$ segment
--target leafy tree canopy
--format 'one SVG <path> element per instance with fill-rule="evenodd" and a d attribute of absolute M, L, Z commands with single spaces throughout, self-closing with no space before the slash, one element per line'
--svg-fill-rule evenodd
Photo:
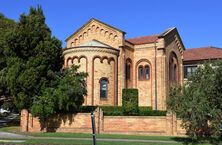
<path fill-rule="evenodd" d="M 17 23 L 12 20 L 7 18 L 2 14 L 0 13 L 0 45 L 0 103 L 1 105 L 4 101 L 5 100 L 9 99 L 10 94 L 7 86 L 6 81 L 4 75 L 5 77 L 6 60 L 6 56 L 4 55 L 4 51 L 6 47 L 6 35 L 15 28 L 16 24 Z"/>
<path fill-rule="evenodd" d="M 28 15 L 22 14 L 19 21 L 14 30 L 9 33 L 6 37 L 7 42 L 7 46 L 5 53 L 7 56 L 7 71 L 6 75 L 7 83 L 10 89 L 11 94 L 14 96 L 14 102 L 19 109 L 27 109 L 32 110 L 35 116 L 39 116 L 41 118 L 45 118 L 59 111 L 66 111 L 75 108 L 83 103 L 83 97 L 86 93 L 86 91 L 84 83 L 85 73 L 77 73 L 77 66 L 62 72 L 62 66 L 63 62 L 61 42 L 57 39 L 53 37 L 49 28 L 46 24 L 44 15 L 41 7 L 35 8 L 31 7 Z"/>
<path fill-rule="evenodd" d="M 194 138 L 203 137 L 215 136 L 219 136 L 220 132 L 219 131 L 219 126 L 222 122 L 222 76 L 222 62 L 220 61 L 218 62 L 211 62 L 206 63 L 202 66 L 197 68 L 195 74 L 191 75 L 188 79 L 184 86 L 185 87 L 176 86 L 172 87 L 167 102 L 168 108 L 177 114 L 177 117 L 182 118 L 183 126 L 187 131 L 190 136 Z"/>
<path fill-rule="evenodd" d="M 7 56 L 7 73 L 6 77 L 8 82 L 8 85 L 12 94 L 15 98 L 16 104 L 18 108 L 30 108 L 32 104 L 33 100 L 35 96 L 39 96 L 42 89 L 51 84 L 56 72 L 60 71 L 62 64 L 62 60 L 61 53 L 62 55 L 61 43 L 59 40 L 51 36 L 51 31 L 45 23 L 45 18 L 42 10 L 39 6 L 37 9 L 31 7 L 28 15 L 22 14 L 18 23 L 15 29 L 7 35 L 7 47 L 5 53 Z"/>
<path fill-rule="evenodd" d="M 84 72 L 78 72 L 78 66 L 73 65 L 70 69 L 65 70 L 63 73 L 58 76 L 57 83 L 54 88 L 50 87 L 47 88 L 43 90 L 42 95 L 41 95 L 36 98 L 35 99 L 32 107 L 31 110 L 34 116 L 39 116 L 41 120 L 45 120 L 48 117 L 56 113 L 63 112 L 76 112 L 76 110 L 79 110 L 79 106 L 82 104 L 84 99 L 83 96 L 87 94 L 86 85 L 85 79 L 86 75 Z"/>

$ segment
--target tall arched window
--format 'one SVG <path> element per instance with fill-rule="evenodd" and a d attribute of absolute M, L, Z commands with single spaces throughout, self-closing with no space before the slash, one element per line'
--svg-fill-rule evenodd
<path fill-rule="evenodd" d="M 176 54 L 173 52 L 171 52 L 169 59 L 169 80 L 171 84 L 176 83 L 178 83 L 179 79 L 179 75 L 178 60 Z"/>
<path fill-rule="evenodd" d="M 101 78 L 100 81 L 100 98 L 102 99 L 106 99 L 108 95 L 108 79 L 106 78 Z"/>
<path fill-rule="evenodd" d="M 126 67 L 126 71 L 125 74 L 126 80 L 130 80 L 130 71 L 131 67 L 129 63 L 128 62 L 125 66 Z"/>
<path fill-rule="evenodd" d="M 132 86 L 132 60 L 129 58 L 128 57 L 125 61 L 125 87 L 127 88 L 131 88 Z"/>
<path fill-rule="evenodd" d="M 144 75 L 143 70 L 143 66 L 139 66 L 138 71 L 138 77 L 141 81 L 143 78 L 143 73 Z"/>
<path fill-rule="evenodd" d="M 149 65 L 146 65 L 145 68 L 145 78 L 147 81 L 150 77 L 150 70 Z"/>
<path fill-rule="evenodd" d="M 132 60 L 129 58 L 126 59 L 125 68 L 125 79 L 126 81 L 131 79 L 131 68 Z"/>

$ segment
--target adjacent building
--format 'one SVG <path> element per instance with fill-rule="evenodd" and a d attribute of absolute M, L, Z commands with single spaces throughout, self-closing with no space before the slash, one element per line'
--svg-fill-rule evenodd
<path fill-rule="evenodd" d="M 206 47 L 194 48 L 186 49 L 186 51 L 184 51 L 184 57 L 183 61 L 184 69 L 184 80 L 186 80 L 188 76 L 192 74 L 196 71 L 197 67 L 201 65 L 206 61 L 211 60 L 215 60 L 222 59 L 222 49 L 217 47 L 212 46 L 208 46 Z"/>

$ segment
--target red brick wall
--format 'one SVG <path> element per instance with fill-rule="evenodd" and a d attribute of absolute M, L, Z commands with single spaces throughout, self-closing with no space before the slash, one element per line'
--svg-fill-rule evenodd
<path fill-rule="evenodd" d="M 166 117 L 144 116 L 104 116 L 104 133 L 126 133 L 127 131 L 127 134 L 157 134 L 162 135 L 166 134 Z"/>
<path fill-rule="evenodd" d="M 21 131 L 26 132 L 26 131 L 31 132 L 44 132 L 48 131 L 57 132 L 79 132 L 90 133 L 91 131 L 91 114 L 89 113 L 68 114 L 57 115 L 49 119 L 43 123 L 42 122 L 42 127 L 38 118 L 34 117 L 29 113 L 25 113 L 27 112 L 26 110 L 22 110 L 21 115 Z M 96 118 L 98 121 L 97 117 L 96 115 Z"/>
<path fill-rule="evenodd" d="M 166 116 L 103 116 L 103 111 L 98 107 L 95 112 L 96 131 L 97 133 L 112 134 L 139 134 L 162 135 L 183 135 L 186 133 L 184 129 L 181 128 L 181 120 L 176 119 L 175 115 L 171 114 L 167 114 Z M 41 126 L 39 119 L 34 117 L 26 110 L 22 110 L 21 115 L 21 131 L 26 132 L 26 131 L 31 132 L 44 132 L 48 131 L 59 132 L 64 132 L 87 133 L 92 133 L 91 124 L 91 113 L 66 114 L 62 115 L 60 114 L 53 117 L 42 123 L 45 126 Z"/>

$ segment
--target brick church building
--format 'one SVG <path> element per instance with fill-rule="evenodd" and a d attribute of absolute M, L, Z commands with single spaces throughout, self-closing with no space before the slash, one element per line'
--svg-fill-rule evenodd
<path fill-rule="evenodd" d="M 68 67 L 73 64 L 80 65 L 80 71 L 88 72 L 88 77 L 86 78 L 88 95 L 85 98 L 84 105 L 122 105 L 122 89 L 127 88 L 137 88 L 139 91 L 139 106 L 152 106 L 153 109 L 164 110 L 166 109 L 166 98 L 169 92 L 169 88 L 170 84 L 175 83 L 182 84 L 183 80 L 183 53 L 185 49 L 179 34 L 176 28 L 172 28 L 168 29 L 162 33 L 156 35 L 125 39 L 125 32 L 95 19 L 91 19 L 74 33 L 66 39 L 67 45 L 63 52 L 64 56 L 64 66 Z"/>
<path fill-rule="evenodd" d="M 99 21 L 95 19 L 91 19 L 87 23 L 66 39 L 67 45 L 63 52 L 64 58 L 64 67 L 69 67 L 73 64 L 80 65 L 79 71 L 83 71 L 88 73 L 88 77 L 86 78 L 88 95 L 84 97 L 84 105 L 104 105 L 111 106 L 115 105 L 122 106 L 122 89 L 127 88 L 137 88 L 139 92 L 139 106 L 150 106 L 154 109 L 162 110 L 166 110 L 166 99 L 169 93 L 169 87 L 173 84 L 182 84 L 190 74 L 194 73 L 197 67 L 202 65 L 205 60 L 215 60 L 222 59 L 222 49 L 214 47 L 208 47 L 188 49 L 186 51 L 176 28 L 171 28 L 160 34 L 129 39 L 125 39 L 125 32 Z M 166 116 L 112 116 L 104 115 L 102 109 L 98 108 L 94 111 L 95 115 L 96 132 L 108 134 L 133 134 L 172 135 L 186 135 L 186 130 L 181 127 L 181 120 L 176 118 L 175 114 L 167 113 Z M 21 131 L 36 132 L 52 131 L 62 132 L 91 133 L 91 113 L 61 114 L 48 120 L 47 127 L 43 129 L 38 118 L 33 117 L 31 113 L 24 109 L 21 113 Z"/>

